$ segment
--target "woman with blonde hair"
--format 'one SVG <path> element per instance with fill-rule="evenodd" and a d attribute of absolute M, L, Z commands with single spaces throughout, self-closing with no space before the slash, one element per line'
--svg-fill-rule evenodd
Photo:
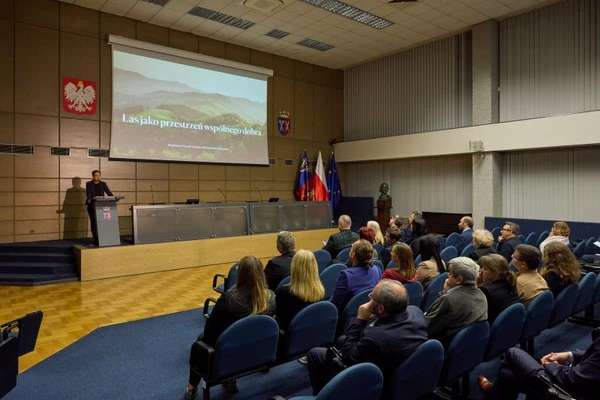
<path fill-rule="evenodd" d="M 385 245 L 384 237 L 382 231 L 381 231 L 379 223 L 376 221 L 371 220 L 367 222 L 367 228 L 371 229 L 374 233 L 375 234 L 375 238 L 374 243 L 377 243 L 383 246 Z"/>
<path fill-rule="evenodd" d="M 325 294 L 325 290 L 320 280 L 317 261 L 312 251 L 305 250 L 299 250 L 292 259 L 290 278 L 290 283 L 283 286 L 276 291 L 276 318 L 281 329 L 286 330 L 295 315 L 308 305 L 322 300 Z"/>
<path fill-rule="evenodd" d="M 551 243 L 561 243 L 570 248 L 570 241 L 569 237 L 570 233 L 570 228 L 566 222 L 558 221 L 553 224 L 551 231 L 549 235 L 539 246 L 540 250 L 543 254 L 545 246 Z"/>
<path fill-rule="evenodd" d="M 479 289 L 483 292 L 487 299 L 488 307 L 488 322 L 491 325 L 500 313 L 506 308 L 511 305 L 519 302 L 520 300 L 517 290 L 517 281 L 510 269 L 507 261 L 503 256 L 496 254 L 490 254 L 479 257 L 480 272 L 478 281 L 479 285 Z"/>
<path fill-rule="evenodd" d="M 405 243 L 399 242 L 393 246 L 391 253 L 392 259 L 396 267 L 386 269 L 382 275 L 382 279 L 391 279 L 396 280 L 402 283 L 408 283 L 415 282 L 418 277 L 417 272 L 414 266 L 413 254 L 410 246 Z"/>
<path fill-rule="evenodd" d="M 483 229 L 478 229 L 473 232 L 472 237 L 473 245 L 475 250 L 467 256 L 477 262 L 481 257 L 485 255 L 496 254 L 496 252 L 493 248 L 494 239 L 492 234 L 490 231 Z"/>
<path fill-rule="evenodd" d="M 572 283 L 578 282 L 581 276 L 579 264 L 571 249 L 562 243 L 557 242 L 553 242 L 544 247 L 543 258 L 544 266 L 540 274 L 546 281 L 555 298 L 565 288 Z"/>
<path fill-rule="evenodd" d="M 264 314 L 271 315 L 275 312 L 275 294 L 267 288 L 262 261 L 253 256 L 246 256 L 241 259 L 237 269 L 236 287 L 222 294 L 216 303 L 205 324 L 204 331 L 197 339 L 213 347 L 222 333 L 235 322 L 247 316 Z M 201 377 L 190 368 L 189 383 L 186 389 L 186 399 L 194 399 Z M 190 364 L 195 365 L 198 370 L 206 367 L 206 360 L 199 360 L 197 354 L 192 352 L 190 359 Z M 235 393 L 237 389 L 236 382 L 232 380 L 223 384 L 227 391 Z"/>

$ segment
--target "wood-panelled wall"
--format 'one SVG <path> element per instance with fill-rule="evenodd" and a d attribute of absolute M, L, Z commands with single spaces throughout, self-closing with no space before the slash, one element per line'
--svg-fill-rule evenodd
<path fill-rule="evenodd" d="M 302 150 L 307 150 L 310 159 L 316 159 L 319 150 L 327 162 L 330 149 L 328 142 L 332 139 L 343 140 L 343 71 L 329 69 L 258 51 L 52 0 L 1 0 L 0 12 L 0 144 L 35 145 L 35 155 L 0 154 L 0 243 L 89 236 L 84 189 L 93 169 L 99 169 L 113 192 L 127 197 L 118 207 L 122 234 L 132 233 L 129 206 L 152 202 L 151 185 L 155 202 L 175 202 L 195 198 L 205 201 L 223 201 L 220 189 L 227 191 L 228 201 L 260 200 L 257 187 L 265 198 L 273 196 L 285 200 L 293 200 L 293 187 Z M 105 158 L 89 158 L 87 148 L 109 148 L 111 112 L 111 52 L 105 40 L 108 33 L 272 69 L 274 73 L 268 84 L 268 119 L 269 157 L 277 159 L 277 165 L 268 167 L 111 161 Z M 63 76 L 98 81 L 98 112 L 91 116 L 79 116 L 62 110 L 61 88 Z M 278 133 L 276 122 L 280 110 L 290 111 L 292 123 L 289 135 L 284 137 Z M 50 146 L 71 147 L 71 156 L 50 156 Z M 295 166 L 284 166 L 282 159 L 295 159 Z M 343 169 L 340 165 L 341 178 L 344 182 Z"/>

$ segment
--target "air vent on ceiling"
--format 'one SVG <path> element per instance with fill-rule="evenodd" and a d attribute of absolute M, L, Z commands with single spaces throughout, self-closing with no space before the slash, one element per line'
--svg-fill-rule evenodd
<path fill-rule="evenodd" d="M 269 158 L 269 165 L 277 165 L 277 159 L 275 158 Z"/>
<path fill-rule="evenodd" d="M 51 155 L 58 156 L 70 156 L 70 148 L 66 147 L 51 147 Z"/>
<path fill-rule="evenodd" d="M 108 158 L 109 156 L 109 150 L 103 149 L 88 149 L 88 156 L 91 157 L 95 157 Z"/>
<path fill-rule="evenodd" d="M 164 6 L 170 0 L 141 0 L 144 2 L 153 4 L 161 6 Z"/>
<path fill-rule="evenodd" d="M 270 13 L 283 6 L 284 2 L 281 0 L 243 0 L 240 4 L 248 8 L 256 10 L 265 13 Z"/>
<path fill-rule="evenodd" d="M 283 159 L 283 165 L 288 166 L 293 166 L 294 164 L 294 160 L 292 159 Z"/>
<path fill-rule="evenodd" d="M 383 29 L 393 24 L 393 22 L 377 16 L 337 0 L 300 0 L 306 3 L 330 12 L 377 29 Z"/>
<path fill-rule="evenodd" d="M 220 13 L 220 12 L 196 6 L 187 13 L 193 15 L 207 19 L 227 25 L 235 27 L 241 29 L 247 29 L 255 24 L 254 22 L 242 19 L 226 14 Z"/>
<path fill-rule="evenodd" d="M 289 35 L 290 33 L 288 32 L 276 29 L 273 29 L 265 34 L 265 36 L 271 37 L 273 38 L 280 39 Z"/>
<path fill-rule="evenodd" d="M 297 44 L 313 49 L 315 49 L 321 51 L 326 51 L 331 49 L 335 47 L 334 46 L 329 44 L 310 39 L 306 38 L 298 42 Z"/>
<path fill-rule="evenodd" d="M 0 144 L 0 153 L 15 154 L 34 154 L 34 146 L 26 145 L 3 144 Z"/>

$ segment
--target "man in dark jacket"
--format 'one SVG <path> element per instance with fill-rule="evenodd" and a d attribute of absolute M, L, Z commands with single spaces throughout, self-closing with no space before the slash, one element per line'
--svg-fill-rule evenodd
<path fill-rule="evenodd" d="M 385 379 L 390 378 L 396 367 L 408 358 L 423 343 L 427 340 L 427 335 L 424 317 L 420 309 L 414 306 L 407 306 L 408 300 L 406 289 L 399 281 L 384 279 L 377 284 L 370 296 L 370 301 L 359 307 L 357 317 L 351 320 L 345 335 L 338 340 L 340 347 L 339 358 L 325 348 L 314 348 L 309 352 L 308 359 L 309 375 L 314 395 L 318 394 L 329 381 L 346 366 L 350 366 L 365 362 L 375 363 L 381 370 Z"/>
<path fill-rule="evenodd" d="M 518 236 L 519 230 L 520 229 L 519 225 L 510 221 L 506 221 L 501 231 L 501 235 L 498 239 L 498 246 L 496 250 L 498 254 L 502 255 L 510 264 L 511 260 L 511 257 L 513 253 L 516 246 L 523 243 Z"/>
<path fill-rule="evenodd" d="M 545 375 L 554 383 L 578 399 L 586 400 L 597 399 L 600 392 L 600 338 L 594 341 L 585 351 L 579 351 L 555 353 L 551 353 L 543 357 L 540 363 L 523 351 L 514 347 L 508 350 L 501 364 L 497 380 L 493 385 L 483 376 L 478 377 L 478 382 L 485 395 L 484 399 L 504 400 L 517 399 L 519 393 L 524 393 L 531 389 L 535 389 L 538 385 L 540 375 Z"/>
<path fill-rule="evenodd" d="M 291 232 L 285 231 L 281 231 L 277 237 L 276 245 L 280 255 L 270 260 L 267 264 L 264 271 L 268 288 L 274 292 L 281 280 L 290 275 L 291 263 L 295 253 L 295 237 Z"/>
<path fill-rule="evenodd" d="M 390 226 L 386 231 L 384 240 L 386 247 L 382 251 L 381 257 L 381 261 L 385 269 L 391 260 L 391 252 L 394 245 L 400 241 L 402 234 L 401 230 L 395 226 Z"/>
<path fill-rule="evenodd" d="M 351 218 L 347 215 L 341 215 L 338 220 L 338 226 L 339 232 L 331 235 L 325 244 L 323 249 L 329 252 L 333 260 L 341 250 L 351 246 L 359 237 L 357 233 L 351 231 L 351 227 L 352 223 Z"/>

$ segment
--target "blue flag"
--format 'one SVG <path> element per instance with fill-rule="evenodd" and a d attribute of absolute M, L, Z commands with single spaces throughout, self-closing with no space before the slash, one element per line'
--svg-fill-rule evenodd
<path fill-rule="evenodd" d="M 310 191 L 311 174 L 306 151 L 303 151 L 302 158 L 302 163 L 300 169 L 299 176 L 295 186 L 294 193 L 297 199 L 301 201 L 309 201 Z"/>
<path fill-rule="evenodd" d="M 334 153 L 332 153 L 327 176 L 327 186 L 332 209 L 335 210 L 339 204 L 342 196 L 340 183 L 339 176 L 337 171 Z"/>

